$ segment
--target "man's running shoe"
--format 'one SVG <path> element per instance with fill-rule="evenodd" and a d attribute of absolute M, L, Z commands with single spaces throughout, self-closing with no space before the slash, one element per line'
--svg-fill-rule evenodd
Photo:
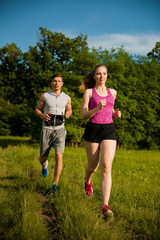
<path fill-rule="evenodd" d="M 57 184 L 52 184 L 52 188 L 53 192 L 59 192 L 59 188 L 58 188 Z"/>
<path fill-rule="evenodd" d="M 85 181 L 85 191 L 88 196 L 91 196 L 93 193 L 93 189 L 90 182 L 90 184 L 87 184 Z"/>
<path fill-rule="evenodd" d="M 106 205 L 104 205 L 102 209 L 102 216 L 105 220 L 107 217 L 113 217 L 113 213 L 111 209 Z"/>
<path fill-rule="evenodd" d="M 42 173 L 43 177 L 47 177 L 48 175 L 48 160 L 46 160 L 46 167 L 43 167 L 42 165 Z"/>

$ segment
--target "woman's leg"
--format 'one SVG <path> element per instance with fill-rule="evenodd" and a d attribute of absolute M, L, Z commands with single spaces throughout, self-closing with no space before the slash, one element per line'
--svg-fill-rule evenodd
<path fill-rule="evenodd" d="M 116 147 L 116 141 L 114 140 L 103 140 L 100 145 L 101 153 L 101 161 L 100 165 L 101 171 L 101 183 L 102 201 L 102 206 L 107 205 L 108 205 L 109 200 L 110 196 L 112 181 L 111 175 L 112 163 L 114 158 Z"/>
<path fill-rule="evenodd" d="M 99 143 L 94 143 L 85 141 L 85 146 L 88 162 L 88 163 L 85 169 L 85 180 L 87 184 L 90 184 L 91 180 L 92 177 L 95 171 L 97 170 L 99 161 L 99 149 L 100 151 Z"/>

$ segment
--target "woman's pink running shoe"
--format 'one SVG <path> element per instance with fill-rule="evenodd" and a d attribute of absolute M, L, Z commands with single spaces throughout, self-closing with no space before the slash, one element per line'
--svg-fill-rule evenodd
<path fill-rule="evenodd" d="M 113 213 L 111 209 L 106 205 L 104 205 L 102 209 L 102 217 L 105 218 L 109 217 L 113 217 L 114 214 Z"/>
<path fill-rule="evenodd" d="M 87 184 L 85 181 L 85 191 L 88 196 L 91 196 L 93 193 L 93 189 L 90 182 L 90 184 Z"/>

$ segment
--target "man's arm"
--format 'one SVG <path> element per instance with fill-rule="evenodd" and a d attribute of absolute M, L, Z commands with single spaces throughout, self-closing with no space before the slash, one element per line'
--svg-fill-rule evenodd
<path fill-rule="evenodd" d="M 43 114 L 42 111 L 42 110 L 44 107 L 45 103 L 44 99 L 44 95 L 45 94 L 41 95 L 39 102 L 38 102 L 36 107 L 35 110 L 35 114 L 43 120 L 46 121 L 50 120 L 50 116 L 49 116 L 47 112 L 47 114 Z"/>
<path fill-rule="evenodd" d="M 66 110 L 65 117 L 68 118 L 72 115 L 72 108 L 71 103 L 71 99 L 70 96 L 68 102 L 66 106 Z"/>

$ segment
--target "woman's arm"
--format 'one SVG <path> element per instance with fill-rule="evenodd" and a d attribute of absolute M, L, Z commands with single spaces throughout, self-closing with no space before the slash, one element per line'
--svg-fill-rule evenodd
<path fill-rule="evenodd" d="M 113 108 L 113 113 L 112 113 L 115 118 L 120 118 L 121 116 L 121 111 L 119 111 L 119 109 L 114 110 Z M 114 98 L 115 99 L 116 99 L 117 91 L 113 89 L 110 89 L 111 92 Z"/>
<path fill-rule="evenodd" d="M 90 118 L 96 113 L 103 108 L 103 106 L 107 105 L 106 104 L 106 100 L 105 99 L 100 101 L 99 105 L 93 109 L 92 110 L 88 110 L 89 102 L 90 99 L 92 95 L 92 89 L 89 89 L 85 90 L 83 97 L 83 99 L 81 111 L 81 116 L 83 120 Z"/>

